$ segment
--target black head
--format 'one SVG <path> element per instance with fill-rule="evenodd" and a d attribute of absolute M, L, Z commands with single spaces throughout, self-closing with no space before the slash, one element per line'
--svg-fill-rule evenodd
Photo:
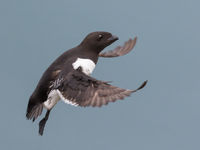
<path fill-rule="evenodd" d="M 117 40 L 118 40 L 118 37 L 111 34 L 112 33 L 106 32 L 93 32 L 89 34 L 85 37 L 85 38 L 81 43 L 80 45 L 93 51 L 96 51 L 97 53 L 101 52 L 104 48 L 108 46 Z"/>

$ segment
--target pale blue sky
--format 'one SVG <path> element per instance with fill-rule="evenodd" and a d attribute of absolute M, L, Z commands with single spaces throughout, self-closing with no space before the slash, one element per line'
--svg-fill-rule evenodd
<path fill-rule="evenodd" d="M 0 131 L 0 149 L 5 150 L 19 149 L 26 150 L 46 149 L 51 150 L 69 149 L 74 150 L 143 150 L 196 150 L 200 149 L 200 73 L 200 37 L 200 8 L 200 1 L 196 0 L 100 0 L 55 0 L 34 0 L 30 1 L 24 0 L 0 0 L 0 66 L 1 70 L 0 81 L 1 85 L 0 116 L 1 120 Z M 142 90 L 125 99 L 101 108 L 82 108 L 70 106 L 60 102 L 52 111 L 43 137 L 38 136 L 38 122 L 41 118 L 34 123 L 26 120 L 25 115 L 28 100 L 43 72 L 53 60 L 66 50 L 75 46 L 90 32 L 100 30 L 107 31 L 119 36 L 119 40 L 106 49 L 108 50 L 116 47 L 131 37 L 137 36 L 138 40 L 134 51 L 125 56 L 112 59 L 100 59 L 92 76 L 98 79 L 110 81 L 115 85 L 125 88 L 137 88 L 144 80 L 149 79 L 148 85 Z"/>

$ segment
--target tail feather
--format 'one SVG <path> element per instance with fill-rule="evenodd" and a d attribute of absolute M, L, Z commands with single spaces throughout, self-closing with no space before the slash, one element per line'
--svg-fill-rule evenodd
<path fill-rule="evenodd" d="M 34 106 L 35 107 L 29 108 L 27 110 L 27 111 L 26 115 L 27 119 L 32 120 L 34 122 L 36 118 L 37 120 L 37 117 L 41 115 L 43 108 L 43 104 L 38 104 Z"/>

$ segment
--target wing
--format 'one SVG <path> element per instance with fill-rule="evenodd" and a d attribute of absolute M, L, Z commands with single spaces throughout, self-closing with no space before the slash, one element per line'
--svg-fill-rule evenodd
<path fill-rule="evenodd" d="M 127 96 L 130 96 L 131 93 L 136 92 L 136 91 L 141 89 L 146 85 L 147 81 L 144 82 L 140 87 L 135 90 L 130 90 L 124 89 L 117 87 L 111 85 L 106 82 L 97 80 L 91 77 L 86 75 L 80 71 L 76 70 L 73 71 L 63 78 L 58 79 L 59 82 L 55 81 L 55 82 L 54 86 L 58 93 L 61 98 L 62 99 L 68 103 L 73 104 L 71 105 L 84 106 L 82 107 L 90 106 L 97 107 L 95 106 L 101 107 L 102 105 L 106 105 L 110 102 L 114 102 L 119 99 L 123 99 Z M 56 83 L 60 83 L 58 84 L 56 84 Z"/>
<path fill-rule="evenodd" d="M 125 42 L 123 46 L 119 46 L 117 47 L 113 50 L 111 50 L 106 52 L 102 52 L 98 55 L 101 57 L 115 57 L 122 56 L 130 52 L 134 47 L 136 43 L 137 39 L 137 37 L 133 38 L 135 39 L 129 39 L 129 40 Z"/>

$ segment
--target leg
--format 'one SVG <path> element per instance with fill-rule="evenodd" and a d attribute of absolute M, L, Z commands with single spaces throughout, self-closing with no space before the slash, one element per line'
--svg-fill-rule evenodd
<path fill-rule="evenodd" d="M 51 109 L 49 111 L 48 109 L 45 116 L 39 123 L 39 133 L 42 137 L 44 129 L 44 128 L 49 116 Z"/>

